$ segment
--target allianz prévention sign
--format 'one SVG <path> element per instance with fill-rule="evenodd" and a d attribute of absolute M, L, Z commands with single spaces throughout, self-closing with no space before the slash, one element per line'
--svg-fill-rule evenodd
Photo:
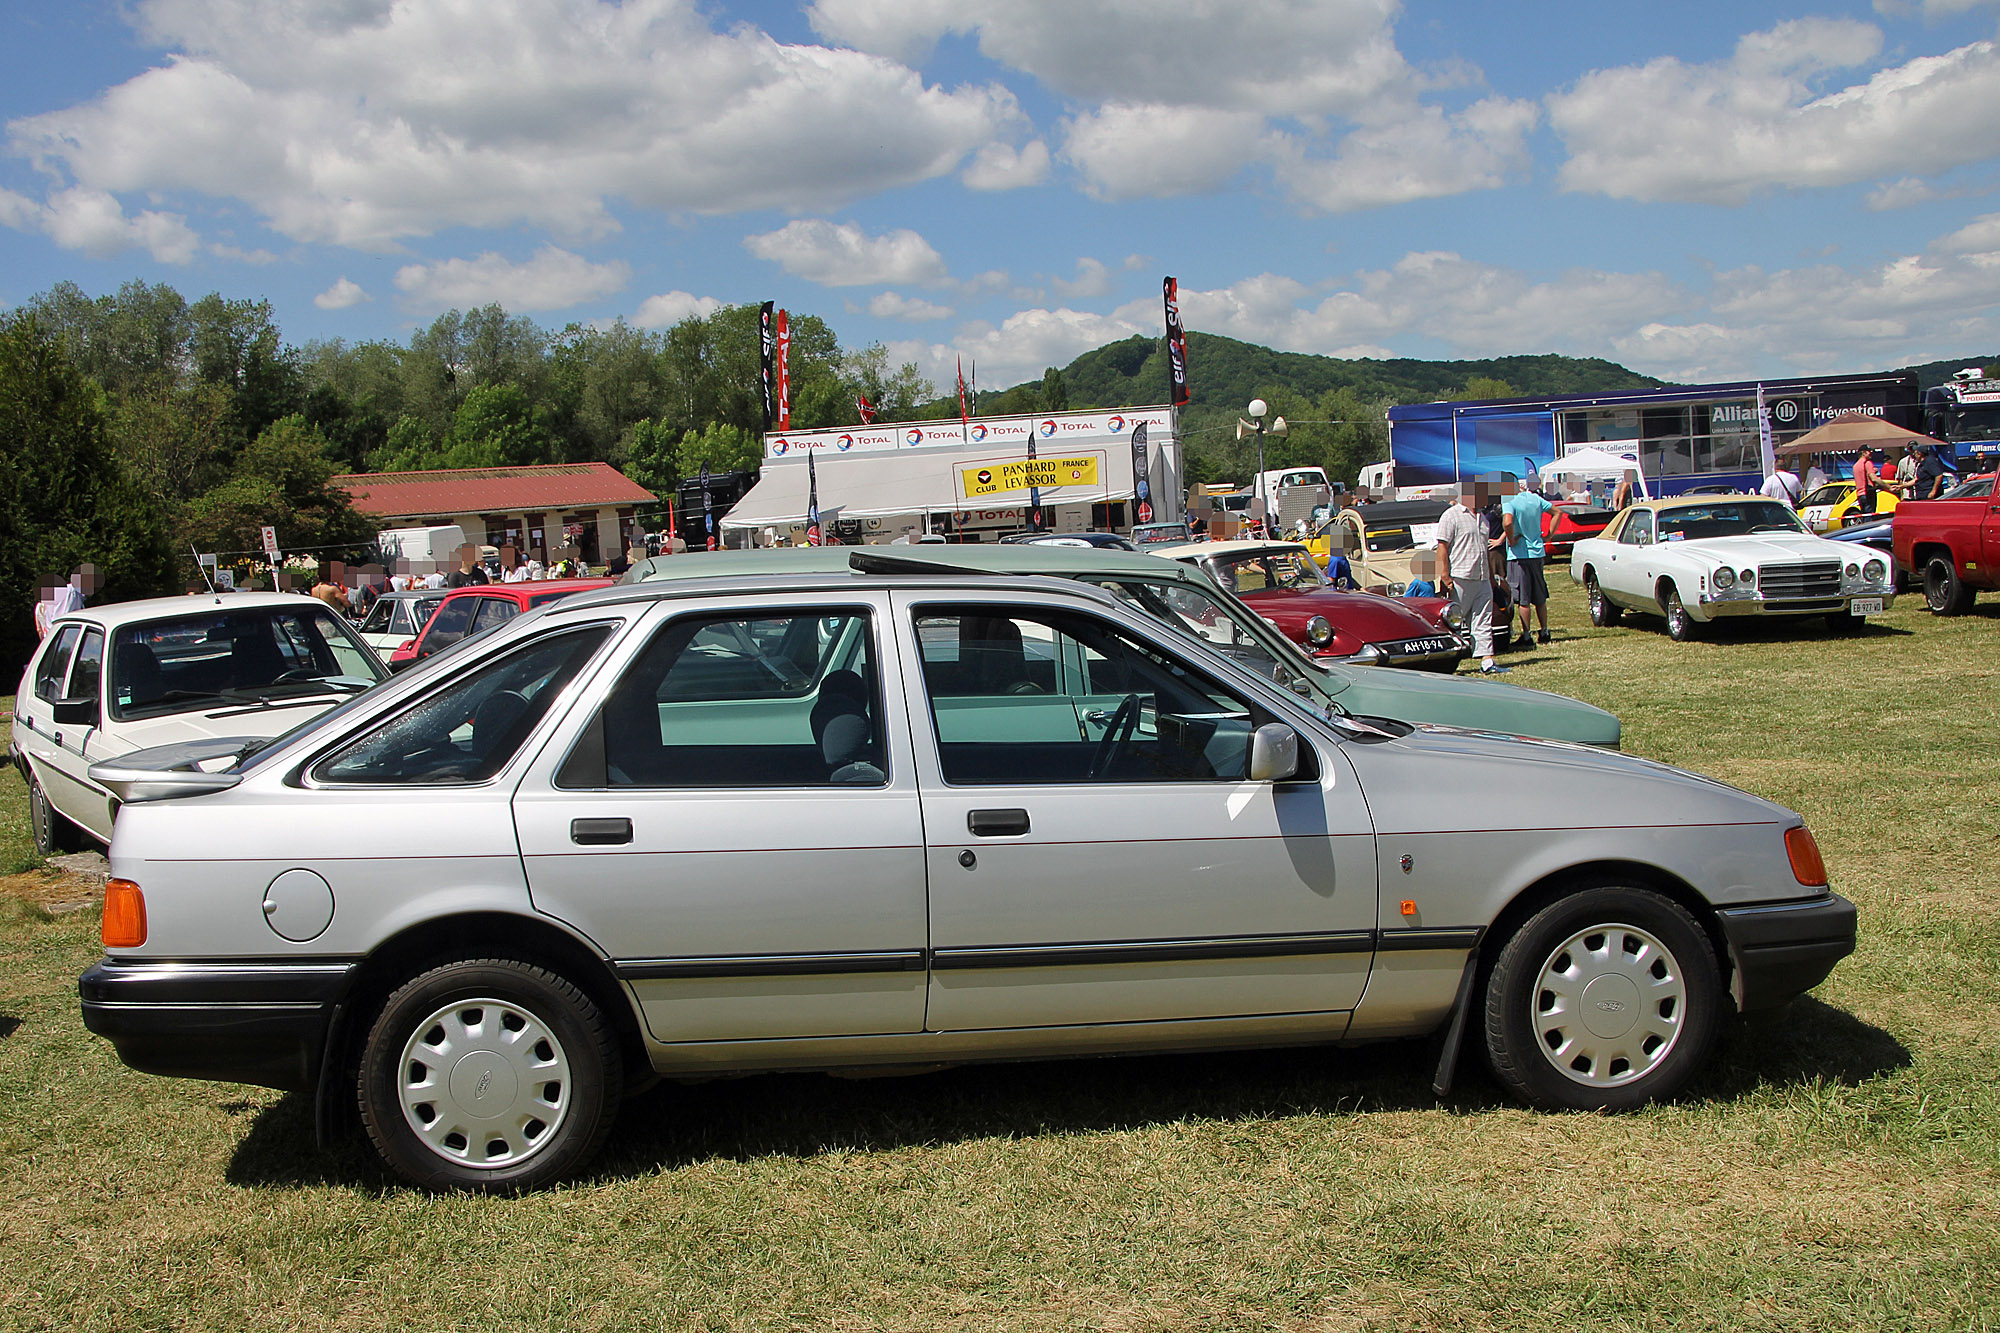
<path fill-rule="evenodd" d="M 1155 443 L 1171 439 L 1172 413 L 1166 406 L 1097 412 L 978 418 L 966 423 L 948 420 L 775 433 L 765 436 L 765 461 L 802 458 L 808 453 L 830 454 L 867 453 L 934 447 L 977 448 L 1027 444 L 1032 436 L 1039 451 L 1045 447 L 1067 450 L 1076 445 L 1102 445 L 1128 441 L 1133 428 L 1144 422 Z"/>

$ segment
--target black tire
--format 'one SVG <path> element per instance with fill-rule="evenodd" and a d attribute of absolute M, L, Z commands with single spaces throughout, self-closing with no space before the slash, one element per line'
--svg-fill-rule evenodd
<path fill-rule="evenodd" d="M 1940 555 L 1932 558 L 1925 566 L 1923 572 L 1923 590 L 1927 606 L 1933 614 L 1940 616 L 1953 616 L 1963 614 L 1970 610 L 1976 595 L 1975 590 L 1966 587 L 1950 557 Z"/>
<path fill-rule="evenodd" d="M 29 817 L 35 850 L 41 856 L 75 853 L 86 849 L 91 841 L 84 831 L 59 812 L 48 799 L 37 775 L 31 769 L 27 772 Z"/>
<path fill-rule="evenodd" d="M 1675 642 L 1685 642 L 1695 639 L 1698 633 L 1697 624 L 1685 607 L 1676 587 L 1668 583 L 1662 601 L 1668 634 Z"/>
<path fill-rule="evenodd" d="M 1706 1060 L 1718 1036 L 1726 1001 L 1713 945 L 1682 906 L 1653 890 L 1604 883 L 1566 896 L 1535 914 L 1506 941 L 1491 971 L 1484 1000 L 1487 1055 L 1494 1074 L 1509 1091 L 1532 1106 L 1547 1110 L 1616 1111 L 1632 1109 L 1677 1092 Z"/>
<path fill-rule="evenodd" d="M 624 1066 L 612 1026 L 586 993 L 553 972 L 511 959 L 481 959 L 450 962 L 419 975 L 389 996 L 366 1037 L 356 1082 L 362 1120 L 381 1158 L 403 1179 L 423 1189 L 510 1193 L 541 1188 L 577 1170 L 594 1155 L 610 1130 L 623 1094 Z M 496 1093 L 496 1105 L 490 1113 L 480 1100 Z"/>
<path fill-rule="evenodd" d="M 1613 627 L 1621 621 L 1622 610 L 1612 603 L 1603 592 L 1594 573 L 1590 573 L 1584 578 L 1591 622 L 1596 627 Z"/>

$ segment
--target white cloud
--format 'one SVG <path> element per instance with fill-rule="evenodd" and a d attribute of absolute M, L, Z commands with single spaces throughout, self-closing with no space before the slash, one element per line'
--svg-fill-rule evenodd
<path fill-rule="evenodd" d="M 976 361 L 982 383 L 997 389 L 1039 377 L 1048 365 L 1065 366 L 1081 353 L 1140 332 L 1158 333 L 1158 318 L 1155 310 L 1150 330 L 1119 312 L 1105 315 L 1065 308 L 1035 308 L 1018 311 L 997 325 L 981 320 L 961 327 L 948 344 L 891 344 L 891 361 L 915 360 L 926 375 L 941 384 L 954 383 L 956 359 L 963 355 L 969 368 Z"/>
<path fill-rule="evenodd" d="M 490 227 L 524 223 L 574 237 L 614 231 L 614 199 L 657 210 L 720 213 L 753 208 L 824 209 L 872 192 L 947 175 L 989 143 L 1017 141 L 1025 121 L 1011 93 L 998 86 L 928 87 L 915 71 L 862 52 L 783 44 L 749 24 L 715 32 L 695 0 L 410 0 L 274 5 L 258 0 L 142 0 L 137 9 L 146 39 L 171 51 L 168 61 L 77 105 L 11 122 L 13 149 L 99 193 L 188 191 L 246 203 L 289 238 L 381 249 L 455 225 Z"/>
<path fill-rule="evenodd" d="M 1080 171 L 1087 191 L 1108 201 L 1207 193 L 1223 187 L 1259 155 L 1267 121 L 1257 113 L 1151 103 L 1112 103 L 1075 115 L 1065 123 L 1062 156 Z"/>
<path fill-rule="evenodd" d="M 1050 155 L 1046 143 L 1039 138 L 1018 149 L 1002 143 L 992 143 L 981 148 L 961 174 L 962 181 L 968 188 L 985 191 L 998 191 L 1040 184 L 1049 175 Z"/>
<path fill-rule="evenodd" d="M 916 231 L 901 228 L 873 238 L 854 224 L 836 224 L 825 219 L 799 219 L 774 232 L 748 236 L 742 244 L 755 256 L 781 265 L 787 272 L 827 287 L 887 284 L 938 286 L 949 280 L 945 262 L 935 249 Z"/>
<path fill-rule="evenodd" d="M 814 29 L 824 37 L 907 62 L 920 62 L 939 38 L 949 32 L 976 33 L 982 55 L 1032 76 L 1072 100 L 1140 103 L 1196 99 L 1211 107 L 1276 115 L 1351 114 L 1390 88 L 1407 84 L 1414 75 L 1393 42 L 1394 0 L 1187 0 L 1165 12 L 1152 0 L 1076 0 L 1056 6 L 1041 0 L 815 0 L 807 12 Z M 1165 97 L 1168 89 L 1185 90 L 1185 96 Z"/>
<path fill-rule="evenodd" d="M 1501 186 L 1510 173 L 1527 167 L 1526 136 L 1538 119 L 1538 110 L 1531 102 L 1489 97 L 1451 116 L 1436 107 L 1407 108 L 1401 115 L 1363 125 L 1340 141 L 1331 159 L 1315 156 L 1300 136 L 1284 135 L 1271 149 L 1276 179 L 1301 200 L 1322 211 L 1338 212 L 1403 203 Z"/>
<path fill-rule="evenodd" d="M 620 291 L 629 279 L 629 268 L 624 262 L 592 263 L 573 253 L 546 245 L 525 263 L 516 263 L 492 251 L 470 260 L 456 258 L 433 263 L 408 265 L 398 270 L 393 281 L 407 306 L 419 309 L 465 308 L 497 303 L 516 313 L 558 310 Z"/>
<path fill-rule="evenodd" d="M 21 231 L 40 231 L 62 248 L 81 251 L 95 258 L 109 258 L 134 250 L 144 250 L 158 263 L 189 264 L 200 249 L 200 240 L 182 215 L 148 209 L 128 218 L 116 197 L 104 191 L 75 187 L 52 192 L 44 204 L 10 190 L 0 190 L 0 223 Z"/>
<path fill-rule="evenodd" d="M 1092 299 L 1109 295 L 1114 288 L 1108 267 L 1096 258 L 1084 257 L 1078 260 L 1076 278 L 1072 281 L 1052 278 L 1050 284 L 1064 300 Z"/>
<path fill-rule="evenodd" d="M 314 305 L 323 310 L 345 309 L 374 299 L 364 289 L 343 275 L 330 287 L 314 297 Z"/>
<path fill-rule="evenodd" d="M 278 256 L 265 248 L 247 249 L 231 244 L 218 242 L 208 245 L 209 252 L 219 258 L 235 262 L 261 266 L 277 262 Z"/>
<path fill-rule="evenodd" d="M 867 306 L 868 312 L 876 317 L 917 322 L 950 318 L 955 313 L 952 308 L 916 298 L 907 298 L 893 291 L 884 291 L 870 300 Z"/>
<path fill-rule="evenodd" d="M 1937 56 L 1919 56 L 1822 95 L 1815 90 L 1826 74 L 1870 64 L 1880 52 L 1883 36 L 1873 25 L 1847 20 L 1804 19 L 1743 37 L 1729 60 L 1698 66 L 1665 56 L 1641 65 L 1592 72 L 1547 101 L 1551 124 L 1571 153 L 1558 176 L 1563 189 L 1625 198 L 1739 204 L 1763 189 L 1826 187 L 1876 179 L 1886 175 L 1929 175 L 1995 155 L 1992 125 L 2000 116 L 2000 46 L 1982 40 Z"/>
<path fill-rule="evenodd" d="M 699 297 L 677 289 L 648 297 L 639 307 L 631 321 L 637 327 L 648 329 L 669 328 L 691 317 L 704 318 L 722 307 L 723 302 L 713 297 Z"/>

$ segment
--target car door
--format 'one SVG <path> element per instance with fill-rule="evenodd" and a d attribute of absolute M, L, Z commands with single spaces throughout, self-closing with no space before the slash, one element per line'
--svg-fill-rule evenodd
<path fill-rule="evenodd" d="M 1373 832 L 1360 791 L 1337 747 L 1301 740 L 1305 769 L 1297 782 L 1250 782 L 1243 777 L 1251 731 L 1274 716 L 1267 705 L 1182 658 L 1183 650 L 1109 615 L 985 598 L 898 593 L 896 624 L 909 675 L 923 679 L 911 695 L 929 868 L 932 964 L 928 1027 L 943 1031 L 1329 1012 L 1352 1008 L 1367 978 L 1377 908 Z M 1013 623 L 995 642 L 1051 638 L 1088 667 L 1070 694 L 1009 693 L 1021 721 L 1010 733 L 985 712 L 973 731 L 953 705 L 966 676 L 936 645 L 969 642 L 941 627 Z M 1064 707 L 1108 714 L 1086 734 L 1051 740 Z"/>
<path fill-rule="evenodd" d="M 106 633 L 99 626 L 86 626 L 79 640 L 64 688 L 64 699 L 90 701 L 90 718 L 86 721 L 59 722 L 54 726 L 48 756 L 47 793 L 57 808 L 101 839 L 109 840 L 112 819 L 107 791 L 90 782 L 85 772 L 94 758 L 90 747 L 104 720 L 103 686 Z"/>
<path fill-rule="evenodd" d="M 1618 603 L 1627 607 L 1641 608 L 1653 606 L 1652 544 L 1654 539 L 1654 515 L 1651 509 L 1632 510 L 1620 527 L 1615 542 L 1609 543 L 1605 568 L 1599 573 L 1600 587 Z"/>
<path fill-rule="evenodd" d="M 77 642 L 83 631 L 83 625 L 73 622 L 56 627 L 35 660 L 31 690 L 15 700 L 14 742 L 25 751 L 45 790 L 53 800 L 58 727 L 54 718 L 54 704 L 63 697 Z"/>
<path fill-rule="evenodd" d="M 927 919 L 922 818 L 897 662 L 880 650 L 888 607 L 885 597 L 823 594 L 734 602 L 726 612 L 680 601 L 653 610 L 595 706 L 530 769 L 513 802 L 534 905 L 595 940 L 630 986 L 656 1041 L 679 1042 L 913 1033 L 924 1026 Z"/>

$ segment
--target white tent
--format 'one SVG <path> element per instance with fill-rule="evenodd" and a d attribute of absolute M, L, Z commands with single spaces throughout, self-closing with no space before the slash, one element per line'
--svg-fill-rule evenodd
<path fill-rule="evenodd" d="M 1639 493 L 1643 496 L 1649 495 L 1642 468 L 1636 459 L 1598 449 L 1585 448 L 1575 450 L 1539 468 L 1539 475 L 1544 478 L 1555 476 L 1575 476 L 1587 481 L 1617 481 L 1630 472 L 1636 477 Z"/>

